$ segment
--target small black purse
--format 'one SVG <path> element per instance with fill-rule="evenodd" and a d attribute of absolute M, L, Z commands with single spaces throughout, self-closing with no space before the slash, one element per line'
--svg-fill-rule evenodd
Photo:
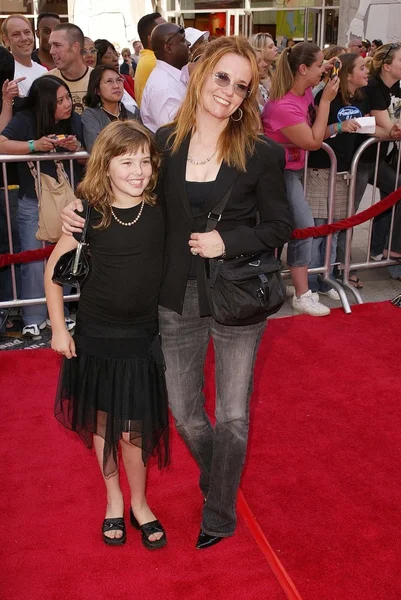
<path fill-rule="evenodd" d="M 207 287 L 209 304 L 214 320 L 224 325 L 238 326 L 254 324 L 262 321 L 279 310 L 285 301 L 285 286 L 281 276 L 281 264 L 275 257 L 273 253 L 266 250 L 253 254 L 241 255 L 231 259 L 222 258 L 209 259 L 207 270 Z M 216 214 L 209 213 L 206 232 L 212 231 L 216 227 L 233 188 L 230 188 L 223 198 L 215 208 Z"/>
<path fill-rule="evenodd" d="M 77 248 L 66 253 L 61 256 L 55 265 L 52 280 L 56 283 L 73 287 L 78 287 L 82 289 L 91 271 L 91 262 L 89 246 L 85 241 L 90 214 L 90 206 L 88 202 L 86 213 L 85 224 L 82 232 L 81 239 L 78 244 Z"/>

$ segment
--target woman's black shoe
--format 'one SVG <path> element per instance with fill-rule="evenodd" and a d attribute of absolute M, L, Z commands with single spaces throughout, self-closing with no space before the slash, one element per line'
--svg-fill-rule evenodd
<path fill-rule="evenodd" d="M 201 530 L 197 540 L 196 546 L 194 546 L 198 549 L 204 549 L 212 546 L 218 543 L 224 539 L 224 537 L 216 536 L 212 536 L 208 534 L 207 534 Z"/>
<path fill-rule="evenodd" d="M 156 520 L 140 525 L 139 524 L 133 512 L 131 506 L 130 511 L 130 522 L 132 526 L 136 529 L 141 531 L 142 535 L 142 542 L 145 547 L 150 550 L 154 549 L 158 549 L 163 547 L 167 544 L 167 540 L 165 531 L 163 527 L 160 522 Z M 148 540 L 150 536 L 157 533 L 163 533 L 163 535 L 160 539 L 152 541 Z"/>
<path fill-rule="evenodd" d="M 118 546 L 125 544 L 126 540 L 126 529 L 125 525 L 124 518 L 106 518 L 103 523 L 102 528 L 103 541 L 108 545 Z M 112 531 L 122 531 L 122 536 L 113 538 L 106 536 L 105 533 Z"/>

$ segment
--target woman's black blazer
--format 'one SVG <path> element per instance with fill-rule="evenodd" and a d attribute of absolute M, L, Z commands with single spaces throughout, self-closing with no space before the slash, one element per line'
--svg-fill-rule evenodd
<path fill-rule="evenodd" d="M 186 192 L 185 174 L 190 138 L 189 134 L 176 154 L 172 154 L 170 150 L 171 143 L 168 139 L 171 133 L 171 128 L 163 127 L 156 132 L 156 141 L 163 155 L 163 159 L 159 189 L 159 195 L 164 207 L 166 222 L 166 236 L 164 274 L 159 301 L 160 305 L 182 314 L 183 305 L 192 256 L 188 244 L 191 232 L 204 232 L 209 213 L 219 202 L 232 185 L 232 190 L 221 219 L 216 228 L 224 241 L 227 258 L 232 258 L 241 254 L 258 252 L 266 249 L 272 251 L 290 240 L 292 228 L 292 222 L 287 198 L 283 173 L 285 165 L 285 156 L 284 149 L 273 141 L 261 135 L 258 140 L 253 155 L 247 159 L 246 173 L 229 166 L 223 161 L 211 193 L 205 204 L 203 214 L 194 218 Z M 197 257 L 197 275 L 200 311 L 201 316 L 210 315 L 205 286 L 205 260 Z"/>

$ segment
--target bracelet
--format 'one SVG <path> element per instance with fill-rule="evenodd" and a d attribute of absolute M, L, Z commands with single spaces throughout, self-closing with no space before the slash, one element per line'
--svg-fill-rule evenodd
<path fill-rule="evenodd" d="M 14 105 L 14 100 L 12 100 L 11 103 L 4 101 L 3 102 L 4 105 L 11 107 Z"/>
<path fill-rule="evenodd" d="M 342 122 L 338 122 L 337 125 L 337 130 L 340 135 L 342 132 Z"/>
<path fill-rule="evenodd" d="M 332 125 L 329 125 L 329 129 L 331 136 L 335 136 L 336 134 L 334 127 L 334 124 L 330 124 Z"/>
<path fill-rule="evenodd" d="M 28 143 L 29 152 L 31 153 L 35 152 L 35 149 L 34 140 L 29 140 Z"/>

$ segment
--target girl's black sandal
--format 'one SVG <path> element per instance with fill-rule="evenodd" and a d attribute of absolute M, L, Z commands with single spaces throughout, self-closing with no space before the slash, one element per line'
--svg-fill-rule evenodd
<path fill-rule="evenodd" d="M 167 540 L 165 531 L 163 527 L 160 522 L 156 520 L 140 525 L 139 524 L 131 508 L 130 509 L 130 521 L 132 526 L 136 529 L 141 531 L 142 535 L 142 542 L 145 547 L 150 550 L 162 548 L 167 544 Z M 152 541 L 149 540 L 149 537 L 156 533 L 163 533 L 163 535 L 160 539 Z"/>
<path fill-rule="evenodd" d="M 102 528 L 103 541 L 108 545 L 115 546 L 119 546 L 125 544 L 126 540 L 126 530 L 124 518 L 106 518 L 103 523 Z M 104 534 L 111 531 L 122 531 L 122 536 L 120 537 L 110 538 Z"/>

